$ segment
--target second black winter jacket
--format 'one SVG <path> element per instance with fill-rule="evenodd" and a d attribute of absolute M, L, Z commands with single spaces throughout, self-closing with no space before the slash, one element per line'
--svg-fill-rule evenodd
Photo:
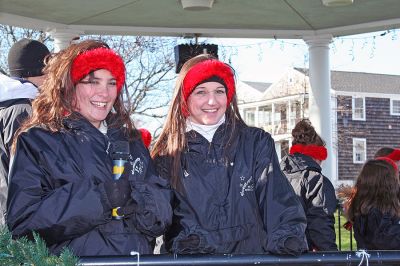
<path fill-rule="evenodd" d="M 301 202 L 307 217 L 307 225 L 306 234 L 310 250 L 325 251 L 333 251 L 337 250 L 337 246 L 335 242 L 336 238 L 334 227 L 335 220 L 334 213 L 336 209 L 337 203 L 334 187 L 328 178 L 321 174 L 321 166 L 309 156 L 299 153 L 285 156 L 282 160 L 280 165 L 282 170 L 285 174 L 293 187 Z"/>
<path fill-rule="evenodd" d="M 353 224 L 354 236 L 356 240 L 358 249 L 379 250 L 400 250 L 400 217 L 396 217 L 389 214 L 382 214 L 378 209 L 371 209 L 368 214 L 364 215 L 356 216 Z"/>
<path fill-rule="evenodd" d="M 228 253 L 251 254 L 271 252 L 277 254 L 299 254 L 307 249 L 305 234 L 306 220 L 303 210 L 292 188 L 279 168 L 273 139 L 270 135 L 261 129 L 244 126 L 238 127 L 236 132 L 232 132 L 232 128 L 224 122 L 217 130 L 214 135 L 211 143 L 200 134 L 193 130 L 187 132 L 188 148 L 182 155 L 181 164 L 182 170 L 181 176 L 183 191 L 176 191 L 173 206 L 174 212 L 173 223 L 166 235 L 166 248 L 173 253 Z M 166 178 L 170 178 L 170 160 L 165 157 L 160 157 L 155 159 L 159 170 Z M 231 135 L 235 136 L 232 146 L 227 146 L 227 140 Z"/>
<path fill-rule="evenodd" d="M 108 128 L 107 135 L 103 134 L 85 119 L 76 120 L 64 119 L 65 129 L 55 133 L 36 127 L 30 129 L 19 136 L 15 156 L 12 160 L 10 175 L 7 223 L 14 237 L 31 236 L 34 230 L 45 240 L 51 252 L 57 254 L 65 247 L 70 248 L 76 256 L 129 255 L 132 250 L 143 254 L 152 254 L 154 238 L 162 234 L 171 222 L 172 212 L 170 204 L 171 193 L 167 181 L 157 176 L 148 151 L 143 144 L 140 138 L 130 142 L 130 155 L 127 164 L 131 165 L 128 178 L 132 191 L 131 197 L 138 207 L 132 215 L 121 220 L 111 220 L 111 206 L 103 185 L 105 181 L 112 179 L 112 155 L 113 146 L 116 141 L 127 141 L 122 129 Z"/>

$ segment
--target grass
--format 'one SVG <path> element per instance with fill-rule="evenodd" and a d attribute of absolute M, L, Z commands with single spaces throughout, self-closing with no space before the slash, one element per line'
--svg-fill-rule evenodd
<path fill-rule="evenodd" d="M 349 231 L 344 228 L 343 226 L 347 221 L 347 220 L 342 214 L 340 217 L 340 224 L 339 226 L 338 212 L 336 212 L 335 215 L 335 221 L 336 243 L 339 249 L 339 228 L 338 228 L 340 225 L 341 241 L 341 251 L 345 251 L 356 250 L 356 243 L 354 239 L 353 235 L 351 235 Z M 351 247 L 350 240 L 352 240 L 352 249 Z"/>

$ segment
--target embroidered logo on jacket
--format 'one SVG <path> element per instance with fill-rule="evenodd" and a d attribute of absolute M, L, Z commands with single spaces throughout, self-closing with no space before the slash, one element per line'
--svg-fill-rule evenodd
<path fill-rule="evenodd" d="M 132 169 L 132 173 L 133 175 L 136 171 L 138 174 L 142 174 L 143 172 L 144 164 L 141 160 L 140 158 L 136 158 L 134 162 L 133 163 Z"/>
<path fill-rule="evenodd" d="M 240 194 L 243 197 L 245 194 L 245 192 L 252 191 L 254 191 L 254 185 L 253 181 L 252 176 L 247 179 L 249 180 L 246 180 L 246 177 L 242 176 L 240 178 L 241 181 L 240 184 L 241 189 Z"/>

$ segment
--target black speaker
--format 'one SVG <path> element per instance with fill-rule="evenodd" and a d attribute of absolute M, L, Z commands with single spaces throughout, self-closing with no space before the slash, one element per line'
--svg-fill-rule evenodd
<path fill-rule="evenodd" d="M 176 73 L 179 73 L 184 63 L 191 58 L 196 56 L 200 54 L 207 53 L 212 55 L 217 58 L 218 58 L 218 45 L 210 44 L 182 44 L 174 47 L 175 60 L 176 66 Z"/>

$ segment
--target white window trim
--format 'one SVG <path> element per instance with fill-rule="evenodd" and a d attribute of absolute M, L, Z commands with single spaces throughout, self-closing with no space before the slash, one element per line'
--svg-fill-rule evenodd
<path fill-rule="evenodd" d="M 356 157 L 355 142 L 364 142 L 364 151 L 363 151 L 365 155 L 365 160 L 366 158 L 366 139 L 364 138 L 353 138 L 353 163 L 356 164 L 362 164 L 366 161 L 356 161 Z"/>
<path fill-rule="evenodd" d="M 393 110 L 393 101 L 399 101 L 400 103 L 400 99 L 392 99 L 391 97 L 390 102 L 390 115 L 396 116 L 400 116 L 400 112 L 398 113 L 394 113 Z"/>
<path fill-rule="evenodd" d="M 367 120 L 366 119 L 366 115 L 365 108 L 366 110 L 365 101 L 365 97 L 360 97 L 352 96 L 352 120 L 363 121 Z M 355 98 L 362 98 L 363 100 L 363 118 L 357 118 L 354 116 L 355 112 Z"/>

